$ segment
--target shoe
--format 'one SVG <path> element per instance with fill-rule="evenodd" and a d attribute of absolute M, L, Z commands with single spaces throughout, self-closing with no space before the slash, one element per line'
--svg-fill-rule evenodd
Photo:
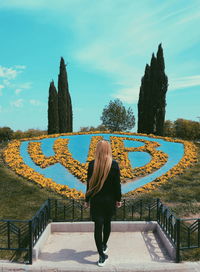
<path fill-rule="evenodd" d="M 108 252 L 108 248 L 107 245 L 103 245 L 103 252 L 104 254 Z"/>
<path fill-rule="evenodd" d="M 99 257 L 98 266 L 103 267 L 105 264 L 108 258 L 108 255 L 104 254 L 104 255 Z"/>

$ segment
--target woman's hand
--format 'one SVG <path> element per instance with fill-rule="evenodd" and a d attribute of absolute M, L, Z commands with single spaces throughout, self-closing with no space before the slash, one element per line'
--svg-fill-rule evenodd
<path fill-rule="evenodd" d="M 122 202 L 118 201 L 116 201 L 116 207 L 119 208 L 122 206 Z"/>
<path fill-rule="evenodd" d="M 84 207 L 85 209 L 89 208 L 89 202 L 84 202 L 83 208 Z"/>

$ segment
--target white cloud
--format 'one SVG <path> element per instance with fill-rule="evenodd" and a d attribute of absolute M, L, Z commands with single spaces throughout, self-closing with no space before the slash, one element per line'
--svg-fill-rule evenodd
<path fill-rule="evenodd" d="M 29 101 L 31 105 L 36 106 L 40 106 L 42 103 L 38 100 L 31 99 L 30 101 Z"/>
<path fill-rule="evenodd" d="M 26 83 L 17 84 L 17 86 L 15 85 L 12 86 L 15 87 L 16 86 L 17 87 L 15 91 L 15 94 L 19 95 L 17 94 L 19 94 L 25 90 L 30 89 L 32 87 L 32 83 L 30 82 L 24 82 Z"/>
<path fill-rule="evenodd" d="M 198 86 L 200 86 L 200 75 L 194 75 L 192 76 L 188 76 L 176 78 L 172 78 L 169 80 L 169 84 L 168 91 L 172 91 L 180 89 Z M 128 103 L 132 103 L 137 102 L 139 97 L 139 93 L 140 85 L 137 86 L 135 85 L 132 86 L 127 88 L 122 88 L 117 92 L 113 94 L 114 99 L 115 98 L 118 98 L 124 102 Z"/>
<path fill-rule="evenodd" d="M 7 86 L 11 86 L 12 85 L 8 79 L 4 79 L 3 82 L 4 85 Z"/>
<path fill-rule="evenodd" d="M 23 105 L 24 100 L 22 99 L 18 99 L 14 101 L 12 101 L 10 102 L 11 106 L 19 108 L 24 106 Z"/>
<path fill-rule="evenodd" d="M 139 86 L 138 88 L 133 86 L 134 87 L 125 88 L 120 89 L 117 93 L 113 94 L 114 99 L 115 98 L 119 98 L 120 100 L 129 104 L 130 102 L 130 104 L 138 101 L 139 91 Z"/>
<path fill-rule="evenodd" d="M 170 84 L 168 89 L 171 90 L 175 90 L 185 88 L 197 86 L 200 86 L 200 75 L 194 75 L 192 76 L 188 76 L 176 78 L 172 78 L 170 81 Z"/>
<path fill-rule="evenodd" d="M 2 78 L 5 85 L 7 86 L 11 86 L 10 80 L 14 80 L 17 76 L 18 74 L 22 73 L 22 71 L 27 67 L 23 65 L 15 65 L 13 69 L 13 67 L 4 67 L 0 65 L 0 78 Z"/>
<path fill-rule="evenodd" d="M 25 82 L 20 84 L 17 86 L 21 89 L 30 89 L 32 86 L 32 82 Z"/>
<path fill-rule="evenodd" d="M 22 70 L 26 69 L 26 66 L 24 65 L 15 65 L 14 67 L 17 69 Z"/>
<path fill-rule="evenodd" d="M 2 85 L 0 85 L 0 96 L 2 96 L 2 89 L 5 87 Z"/>
<path fill-rule="evenodd" d="M 26 82 L 18 84 L 8 81 L 10 80 L 5 79 L 1 82 L 5 85 L 0 85 L 1 86 L 6 87 L 13 89 L 15 89 L 15 94 L 17 95 L 24 91 L 24 90 L 28 90 L 28 89 L 32 88 L 32 82 Z M 1 88 L 3 87 L 0 87 Z"/>
<path fill-rule="evenodd" d="M 0 66 L 0 77 L 10 80 L 11 79 L 15 79 L 18 73 L 18 71 L 16 69 L 3 67 L 4 66 Z"/>
<path fill-rule="evenodd" d="M 17 95 L 22 92 L 22 89 L 16 89 L 15 92 Z"/>
<path fill-rule="evenodd" d="M 32 87 L 32 83 L 30 82 L 18 83 L 14 83 L 16 82 L 15 80 L 18 74 L 22 73 L 26 67 L 25 65 L 15 65 L 14 68 L 12 67 L 7 68 L 7 67 L 0 66 L 0 78 L 2 78 L 1 82 L 2 80 L 3 85 L 0 85 L 0 95 L 2 95 L 2 88 L 7 87 L 11 89 L 15 89 L 15 93 L 16 95 L 20 94 L 23 90 L 29 89 Z M 18 103 L 11 104 L 17 107 L 21 106 L 20 101 L 18 105 Z"/>
<path fill-rule="evenodd" d="M 176 23 L 180 24 L 184 24 L 195 20 L 199 20 L 200 16 L 200 12 L 197 8 L 197 11 L 195 12 L 190 13 L 185 16 L 180 20 Z"/>

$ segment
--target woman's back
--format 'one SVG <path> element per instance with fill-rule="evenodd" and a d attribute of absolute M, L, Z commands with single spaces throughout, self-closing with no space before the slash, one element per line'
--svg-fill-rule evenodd
<path fill-rule="evenodd" d="M 100 197 L 104 198 L 105 197 L 109 197 L 116 201 L 120 201 L 121 197 L 121 193 L 120 176 L 120 172 L 119 167 L 117 162 L 113 160 L 111 166 L 109 173 L 101 189 L 97 194 L 93 196 L 95 198 Z M 88 180 L 87 182 L 89 183 L 89 180 L 92 175 L 94 168 L 94 160 L 89 163 L 88 172 Z M 87 188 L 89 185 L 89 184 L 87 184 Z"/>

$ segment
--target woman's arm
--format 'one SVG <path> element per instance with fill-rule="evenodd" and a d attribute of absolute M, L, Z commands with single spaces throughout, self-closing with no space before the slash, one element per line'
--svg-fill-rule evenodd
<path fill-rule="evenodd" d="M 118 163 L 116 162 L 115 177 L 115 196 L 116 202 L 121 202 L 121 184 L 120 175 L 120 171 Z"/>
<path fill-rule="evenodd" d="M 87 174 L 87 179 L 86 192 L 86 194 L 89 188 L 89 181 L 92 175 L 92 170 L 93 172 L 92 166 L 92 162 L 89 162 Z M 85 202 L 89 202 L 89 196 L 86 196 L 85 198 Z"/>

